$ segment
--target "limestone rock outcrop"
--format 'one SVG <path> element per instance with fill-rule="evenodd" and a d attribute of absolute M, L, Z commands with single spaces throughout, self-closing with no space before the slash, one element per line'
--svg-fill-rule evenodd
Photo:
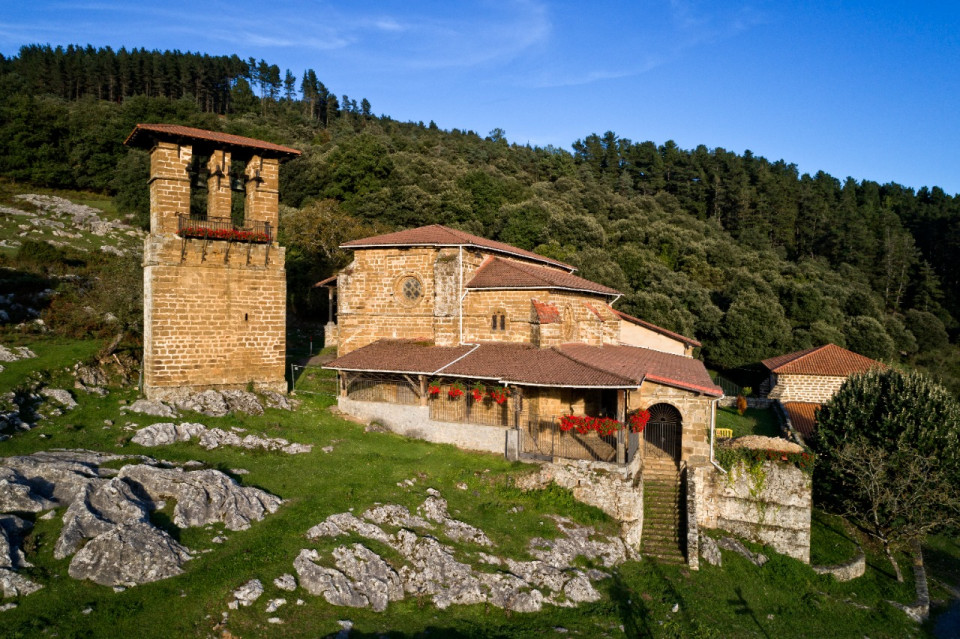
<path fill-rule="evenodd" d="M 361 519 L 350 513 L 333 514 L 307 532 L 310 539 L 356 535 L 388 546 L 400 555 L 406 563 L 398 568 L 362 544 L 341 545 L 332 551 L 334 567 L 319 564 L 324 560 L 316 549 L 303 549 L 293 563 L 301 587 L 335 605 L 370 608 L 382 612 L 391 601 L 399 601 L 408 596 L 429 597 L 437 607 L 483 603 L 519 612 L 539 611 L 543 605 L 574 606 L 581 602 L 596 601 L 601 597 L 592 582 L 610 576 L 600 570 L 576 568 L 579 557 L 600 561 L 607 568 L 626 561 L 626 548 L 620 539 L 598 538 L 592 528 L 579 526 L 563 518 L 555 518 L 561 536 L 555 539 L 535 538 L 528 545 L 536 560 L 520 561 L 479 552 L 480 562 L 505 567 L 506 571 L 493 573 L 475 568 L 458 557 L 455 549 L 428 532 L 440 529 L 446 538 L 463 544 L 489 548 L 494 544 L 482 530 L 449 516 L 446 501 L 434 490 L 430 495 L 417 510 L 419 516 L 414 516 L 404 507 L 392 504 L 378 505 L 364 512 Z M 410 528 L 426 530 L 429 534 L 419 534 Z M 399 529 L 392 534 L 381 526 Z"/>

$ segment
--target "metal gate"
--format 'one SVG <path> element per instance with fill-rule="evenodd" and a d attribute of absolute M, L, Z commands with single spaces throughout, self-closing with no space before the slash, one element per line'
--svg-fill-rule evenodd
<path fill-rule="evenodd" d="M 648 458 L 680 460 L 681 452 L 682 417 L 677 409 L 667 404 L 658 404 L 649 408 L 650 418 L 644 431 L 645 456 Z"/>

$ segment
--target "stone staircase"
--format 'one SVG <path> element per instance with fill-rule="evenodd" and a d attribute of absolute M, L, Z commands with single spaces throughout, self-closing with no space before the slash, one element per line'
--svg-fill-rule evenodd
<path fill-rule="evenodd" d="M 683 549 L 684 545 L 681 535 L 681 526 L 683 513 L 682 504 L 681 476 L 678 464 L 671 459 L 648 458 L 645 462 L 643 471 L 644 493 L 644 514 L 642 548 L 642 554 L 654 558 L 659 562 L 682 564 L 686 563 Z"/>

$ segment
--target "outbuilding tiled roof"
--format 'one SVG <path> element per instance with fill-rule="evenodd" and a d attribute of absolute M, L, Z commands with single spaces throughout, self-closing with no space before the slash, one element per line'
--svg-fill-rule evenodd
<path fill-rule="evenodd" d="M 225 133 L 172 124 L 147 124 L 141 123 L 136 125 L 123 144 L 129 146 L 144 148 L 149 148 L 156 139 L 165 140 L 174 140 L 185 139 L 195 142 L 210 143 L 214 146 L 239 147 L 261 152 L 272 157 L 280 156 L 301 155 L 300 150 L 256 139 Z"/>
<path fill-rule="evenodd" d="M 342 356 L 325 367 L 340 370 L 421 374 L 493 380 L 524 385 L 588 388 L 635 388 L 645 380 L 715 396 L 722 396 L 721 389 L 713 385 L 702 363 L 693 359 L 631 346 L 596 346 L 569 344 L 553 348 L 541 349 L 528 344 L 493 342 L 452 347 L 440 347 L 413 341 L 381 340 Z"/>
<path fill-rule="evenodd" d="M 828 344 L 823 346 L 804 350 L 763 360 L 763 365 L 773 373 L 782 374 L 794 374 L 820 376 L 848 376 L 852 374 L 865 372 L 875 368 L 886 369 L 885 365 L 880 362 L 863 356 L 833 344 Z"/>
<path fill-rule="evenodd" d="M 626 321 L 640 326 L 694 347 L 700 347 L 701 343 L 696 340 L 679 334 L 622 312 L 611 307 L 614 314 Z"/>
<path fill-rule="evenodd" d="M 616 296 L 621 293 L 613 289 L 558 269 L 494 257 L 485 261 L 466 285 L 467 289 L 560 289 L 599 294 L 609 296 Z"/>
<path fill-rule="evenodd" d="M 500 242 L 480 237 L 458 230 L 435 224 L 346 242 L 340 247 L 355 249 L 360 248 L 425 246 L 444 247 L 470 246 L 509 255 L 517 256 L 534 261 L 560 267 L 572 272 L 576 269 L 572 266 L 544 256 Z"/>
<path fill-rule="evenodd" d="M 805 440 L 809 440 L 813 435 L 815 427 L 815 411 L 821 405 L 817 403 L 797 402 L 785 402 L 783 406 L 789 418 L 794 429 L 798 431 Z"/>

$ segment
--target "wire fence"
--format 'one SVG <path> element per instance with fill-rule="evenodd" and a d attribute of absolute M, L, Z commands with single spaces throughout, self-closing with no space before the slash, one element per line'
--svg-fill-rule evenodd
<path fill-rule="evenodd" d="M 725 396 L 732 397 L 738 396 L 741 392 L 741 387 L 732 381 L 720 375 L 717 375 L 715 382 L 723 391 Z"/>
<path fill-rule="evenodd" d="M 575 430 L 563 431 L 559 426 L 559 416 L 545 417 L 532 416 L 521 426 L 522 438 L 522 450 L 526 455 L 617 463 L 619 437 L 628 437 L 627 429 L 621 429 L 621 434 L 601 435 L 594 431 L 582 434 Z"/>
<path fill-rule="evenodd" d="M 347 397 L 352 400 L 363 401 L 392 403 L 406 405 L 415 405 L 420 404 L 419 389 L 414 382 L 402 376 L 386 375 L 370 375 L 366 374 L 348 380 L 346 384 Z"/>
<path fill-rule="evenodd" d="M 480 400 L 475 400 L 469 393 L 457 398 L 451 398 L 444 392 L 429 399 L 430 420 L 449 422 L 457 422 L 504 427 L 511 427 L 514 423 L 514 412 L 508 400 L 499 404 L 489 397 L 485 397 Z M 526 415 L 521 413 L 521 420 L 526 420 Z"/>
<path fill-rule="evenodd" d="M 304 366 L 291 364 L 291 387 L 294 392 L 336 397 L 338 392 L 338 380 L 335 371 L 326 370 L 318 366 Z"/>

